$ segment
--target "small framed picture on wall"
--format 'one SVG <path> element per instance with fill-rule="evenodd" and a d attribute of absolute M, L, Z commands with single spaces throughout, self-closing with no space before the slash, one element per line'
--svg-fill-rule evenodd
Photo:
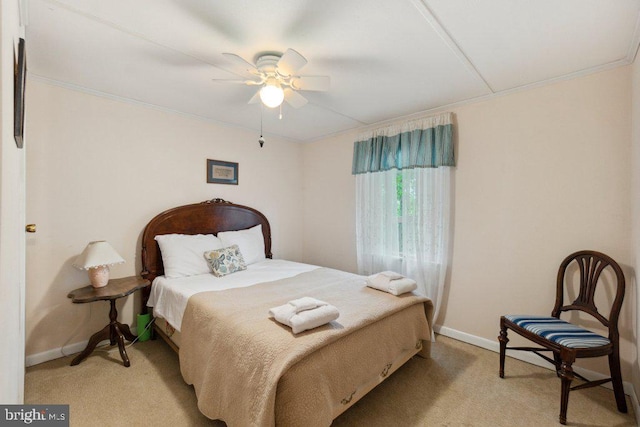
<path fill-rule="evenodd" d="M 238 163 L 217 160 L 207 159 L 207 183 L 226 184 L 238 185 L 238 179 L 239 167 Z"/>

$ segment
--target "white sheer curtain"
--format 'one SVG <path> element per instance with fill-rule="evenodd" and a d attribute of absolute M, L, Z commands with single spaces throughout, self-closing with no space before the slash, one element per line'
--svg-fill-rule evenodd
<path fill-rule="evenodd" d="M 451 112 L 374 130 L 361 135 L 354 145 L 353 173 L 356 177 L 356 231 L 358 268 L 361 275 L 370 275 L 386 270 L 393 270 L 417 281 L 419 292 L 432 300 L 434 304 L 434 319 L 438 316 L 449 261 L 451 176 L 455 161 L 452 137 L 453 117 Z"/>
<path fill-rule="evenodd" d="M 356 175 L 356 210 L 357 260 L 360 274 L 368 275 L 387 270 L 395 271 L 416 280 L 419 292 L 432 300 L 434 304 L 434 320 L 438 315 L 449 258 L 449 238 L 451 179 L 452 167 L 441 166 L 436 168 L 393 169 L 386 171 Z"/>

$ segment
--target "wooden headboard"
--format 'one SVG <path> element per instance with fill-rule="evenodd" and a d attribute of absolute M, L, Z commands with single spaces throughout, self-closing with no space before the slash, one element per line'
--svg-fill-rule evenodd
<path fill-rule="evenodd" d="M 156 277 L 164 274 L 162 259 L 159 247 L 154 238 L 158 235 L 167 234 L 216 234 L 223 231 L 233 231 L 246 229 L 261 224 L 264 238 L 265 256 L 271 259 L 271 235 L 269 222 L 262 213 L 252 208 L 231 203 L 221 199 L 214 199 L 204 202 L 181 206 L 164 211 L 153 218 L 147 225 L 143 233 L 141 253 L 142 267 L 141 276 L 151 281 Z M 148 287 L 147 292 L 142 294 L 145 306 L 148 296 Z"/>

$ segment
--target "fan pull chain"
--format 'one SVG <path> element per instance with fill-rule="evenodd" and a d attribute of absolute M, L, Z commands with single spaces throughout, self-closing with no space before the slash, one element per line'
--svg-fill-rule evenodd
<path fill-rule="evenodd" d="M 263 132 L 263 107 L 261 103 L 260 108 L 260 136 L 258 140 L 260 147 L 263 147 L 265 141 L 262 134 Z"/>
<path fill-rule="evenodd" d="M 282 120 L 282 102 L 279 107 L 280 111 L 279 112 L 279 119 Z"/>

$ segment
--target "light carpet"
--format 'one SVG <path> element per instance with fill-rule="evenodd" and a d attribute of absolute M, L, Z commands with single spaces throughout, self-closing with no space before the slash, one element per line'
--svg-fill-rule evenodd
<path fill-rule="evenodd" d="M 506 426 L 558 426 L 560 381 L 552 371 L 510 358 L 506 362 L 506 379 L 498 377 L 498 354 L 442 336 L 437 336 L 437 342 L 432 345 L 432 359 L 414 358 L 333 422 L 333 426 Z M 99 349 L 77 366 L 69 366 L 72 357 L 66 357 L 28 368 L 25 380 L 25 404 L 70 404 L 70 426 L 223 426 L 223 423 L 209 420 L 198 412 L 194 389 L 185 384 L 181 377 L 177 355 L 161 340 L 137 343 L 127 349 L 131 364 L 130 368 L 124 368 L 116 347 Z M 635 417 L 628 397 L 629 414 L 622 414 L 617 411 L 613 391 L 602 387 L 571 392 L 568 411 L 568 425 L 585 427 L 606 426 L 636 426 Z"/>

